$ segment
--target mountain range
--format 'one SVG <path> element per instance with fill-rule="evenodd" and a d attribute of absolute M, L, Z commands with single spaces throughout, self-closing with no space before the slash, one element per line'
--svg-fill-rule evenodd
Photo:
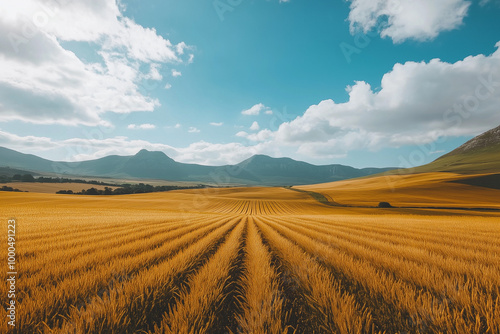
<path fill-rule="evenodd" d="M 105 177 L 125 179 L 150 179 L 176 181 L 186 181 L 220 185 L 267 185 L 271 186 L 296 185 L 329 182 L 371 175 L 387 171 L 394 168 L 369 168 L 359 169 L 338 164 L 318 166 L 288 158 L 274 158 L 263 155 L 255 155 L 235 165 L 217 166 L 207 166 L 195 164 L 188 164 L 177 162 L 169 157 L 163 152 L 143 150 L 132 156 L 123 156 L 113 155 L 94 160 L 78 162 L 58 162 L 45 159 L 29 154 L 25 154 L 6 148 L 0 147 L 0 167 L 16 168 L 38 173 L 48 173 L 66 177 L 70 176 L 89 177 Z"/>
<path fill-rule="evenodd" d="M 373 175 L 393 170 L 392 173 L 452 172 L 464 174 L 500 173 L 500 126 L 472 139 L 456 149 L 442 156 L 429 164 L 403 171 L 396 171 L 392 168 L 367 168 L 359 169 L 337 164 L 319 166 L 287 158 L 274 158 L 264 155 L 255 155 L 235 165 L 217 166 L 208 166 L 176 162 L 163 152 L 143 150 L 132 156 L 111 155 L 98 159 L 79 162 L 58 162 L 45 159 L 29 154 L 25 154 L 6 148 L 0 147 L 0 167 L 25 170 L 35 173 L 44 173 L 67 177 L 104 177 L 126 179 L 148 179 L 197 182 L 214 185 L 265 185 L 269 186 L 302 185 L 329 182 Z"/>

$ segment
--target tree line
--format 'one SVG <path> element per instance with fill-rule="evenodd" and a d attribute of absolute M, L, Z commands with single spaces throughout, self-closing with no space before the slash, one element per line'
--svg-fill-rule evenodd
<path fill-rule="evenodd" d="M 98 189 L 93 187 L 89 189 L 83 189 L 79 192 L 74 192 L 71 190 L 61 190 L 56 193 L 58 194 L 66 194 L 89 195 L 116 195 L 135 194 L 142 193 L 163 192 L 175 190 L 190 189 L 198 189 L 205 188 L 205 185 L 187 186 L 155 186 L 148 184 L 141 183 L 137 184 L 123 184 L 118 187 L 114 189 L 107 187 L 103 189 Z"/>
<path fill-rule="evenodd" d="M 45 177 L 41 176 L 36 178 L 31 174 L 16 174 L 11 177 L 4 175 L 0 175 L 0 183 L 17 182 L 28 182 L 51 183 L 77 183 L 98 185 L 107 186 L 117 186 L 114 184 L 100 181 L 92 180 L 76 179 L 56 177 Z"/>

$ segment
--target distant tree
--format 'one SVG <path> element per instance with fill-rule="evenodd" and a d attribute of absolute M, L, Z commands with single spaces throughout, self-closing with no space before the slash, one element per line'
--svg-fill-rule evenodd
<path fill-rule="evenodd" d="M 379 208 L 393 208 L 393 206 L 388 202 L 380 202 L 378 205 Z"/>
<path fill-rule="evenodd" d="M 112 195 L 113 193 L 112 189 L 108 187 L 105 187 L 104 191 L 104 195 Z"/>
<path fill-rule="evenodd" d="M 0 188 L 0 191 L 4 191 L 17 192 L 21 192 L 21 190 L 6 186 L 2 186 L 4 187 Z"/>
<path fill-rule="evenodd" d="M 13 180 L 20 181 L 22 177 L 23 176 L 19 174 L 15 174 L 12 178 Z"/>
<path fill-rule="evenodd" d="M 93 187 L 89 189 L 84 193 L 87 195 L 98 195 L 100 194 L 99 190 Z"/>
<path fill-rule="evenodd" d="M 35 177 L 34 179 L 33 175 L 29 174 L 24 174 L 23 176 L 22 174 L 21 181 L 24 182 L 35 182 Z"/>

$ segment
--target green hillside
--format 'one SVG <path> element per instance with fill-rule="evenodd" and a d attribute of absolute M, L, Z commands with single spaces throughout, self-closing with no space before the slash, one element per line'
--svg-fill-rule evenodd
<path fill-rule="evenodd" d="M 451 172 L 464 174 L 496 173 L 500 172 L 500 126 L 480 135 L 472 139 L 453 151 L 437 159 L 429 164 L 408 170 L 411 173 L 434 172 Z"/>

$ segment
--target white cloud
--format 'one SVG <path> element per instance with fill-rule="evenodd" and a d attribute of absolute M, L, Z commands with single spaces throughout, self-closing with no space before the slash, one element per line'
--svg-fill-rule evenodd
<path fill-rule="evenodd" d="M 269 109 L 265 111 L 265 114 L 270 115 L 274 114 L 272 113 L 274 112 L 270 109 Z"/>
<path fill-rule="evenodd" d="M 237 133 L 236 134 L 237 137 L 241 137 L 253 142 L 269 142 L 274 138 L 275 134 L 274 132 L 268 129 L 264 129 L 256 133 L 252 133 L 250 134 L 244 131 L 241 131 Z"/>
<path fill-rule="evenodd" d="M 272 111 L 262 103 L 260 103 L 251 107 L 250 109 L 244 110 L 240 113 L 243 115 L 253 115 L 255 116 L 260 114 L 260 112 L 265 111 L 268 115 L 270 110 L 272 115 Z"/>
<path fill-rule="evenodd" d="M 258 131 L 260 128 L 260 127 L 257 121 L 254 121 L 250 127 L 250 130 L 254 131 Z"/>
<path fill-rule="evenodd" d="M 195 143 L 183 148 L 178 148 L 120 137 L 99 140 L 73 139 L 55 141 L 49 138 L 21 137 L 0 131 L 0 145 L 15 148 L 27 148 L 32 153 L 42 150 L 68 150 L 68 161 L 114 154 L 135 153 L 142 148 L 162 150 L 174 159 L 185 162 L 214 164 L 235 163 L 255 153 L 278 155 L 285 149 L 288 155 L 304 158 L 337 158 L 352 150 L 374 150 L 431 143 L 440 138 L 477 135 L 500 124 L 499 106 L 500 102 L 500 41 L 496 51 L 490 55 L 470 56 L 452 64 L 435 59 L 428 62 L 410 62 L 394 65 L 393 69 L 382 77 L 379 89 L 374 90 L 368 83 L 361 81 L 347 88 L 350 100 L 341 104 L 328 99 L 308 108 L 302 116 L 281 124 L 276 132 L 265 129 L 255 133 L 239 132 L 235 135 L 258 145 L 238 143 L 216 144 L 204 142 Z M 188 131 L 193 132 L 200 131 L 191 126 Z M 6 92 L 0 102 L 9 96 Z M 431 153 L 437 149 L 428 149 Z M 182 127 L 178 123 L 175 128 Z"/>
<path fill-rule="evenodd" d="M 188 132 L 191 133 L 197 133 L 201 132 L 200 130 L 195 127 L 189 127 Z"/>
<path fill-rule="evenodd" d="M 182 73 L 181 72 L 174 69 L 172 71 L 172 76 L 174 77 L 178 77 L 182 76 Z"/>
<path fill-rule="evenodd" d="M 194 62 L 194 56 L 195 58 L 194 54 L 190 54 L 189 56 L 188 63 L 190 64 Z"/>
<path fill-rule="evenodd" d="M 259 131 L 260 132 L 253 134 L 251 134 L 246 138 L 252 141 L 262 142 L 267 141 L 268 141 L 274 138 L 275 134 L 271 130 L 267 129 L 266 129 Z"/>
<path fill-rule="evenodd" d="M 160 74 L 159 69 L 161 66 L 161 65 L 156 63 L 152 63 L 151 65 L 150 63 L 150 72 L 143 77 L 146 79 L 158 81 L 159 81 L 163 79 L 163 76 Z"/>
<path fill-rule="evenodd" d="M 0 146 L 4 146 L 8 147 L 12 149 L 29 150 L 36 152 L 42 150 L 44 151 L 56 148 L 61 145 L 57 143 L 52 140 L 52 139 L 47 137 L 25 136 L 20 136 L 0 130 Z"/>
<path fill-rule="evenodd" d="M 151 28 L 144 28 L 122 14 L 115 0 L 87 1 L 43 2 L 39 0 L 21 0 L 14 3 L 0 2 L 0 9 L 0 60 L 2 103 L 0 121 L 20 120 L 26 122 L 43 124 L 88 125 L 105 124 L 102 117 L 105 112 L 126 113 L 137 111 L 152 111 L 159 105 L 159 101 L 142 93 L 144 80 L 161 81 L 160 67 L 165 63 L 182 63 L 180 50 L 185 48 L 182 43 L 174 46 Z M 95 63 L 84 62 L 74 53 L 62 47 L 62 43 L 67 41 L 81 42 L 101 60 Z"/>
<path fill-rule="evenodd" d="M 186 163 L 197 163 L 207 165 L 217 165 L 236 164 L 256 154 L 260 154 L 279 155 L 279 151 L 269 143 L 260 143 L 249 147 L 239 143 L 215 144 L 203 141 L 200 142 L 194 143 L 185 148 L 176 149 L 176 154 L 173 158 L 178 161 Z"/>
<path fill-rule="evenodd" d="M 172 85 L 169 83 L 167 83 L 164 87 L 164 89 L 168 90 L 172 88 Z"/>
<path fill-rule="evenodd" d="M 301 154 L 317 157 L 323 157 L 341 154 L 353 149 L 370 149 L 375 150 L 385 147 L 395 147 L 431 143 L 441 137 L 476 135 L 500 123 L 498 108 L 500 104 L 500 50 L 489 56 L 471 56 L 452 64 L 435 59 L 427 63 L 408 62 L 404 64 L 396 64 L 391 71 L 383 76 L 380 90 L 375 91 L 366 82 L 357 82 L 352 87 L 348 87 L 349 101 L 344 103 L 336 103 L 331 100 L 326 100 L 309 108 L 303 115 L 290 122 L 283 123 L 275 134 L 277 144 L 295 146 Z"/>
<path fill-rule="evenodd" d="M 187 45 L 185 42 L 181 42 L 176 45 L 176 50 L 179 55 L 183 55 L 184 54 L 184 50 L 189 47 Z"/>
<path fill-rule="evenodd" d="M 178 123 L 174 126 L 176 129 L 181 128 L 181 124 Z"/>
<path fill-rule="evenodd" d="M 432 39 L 439 35 L 440 32 L 456 29 L 461 25 L 471 3 L 465 0 L 422 0 L 418 1 L 410 0 L 351 0 L 349 18 L 352 33 L 359 29 L 367 32 L 375 28 L 379 30 L 382 37 L 390 37 L 396 44 L 408 39 L 413 39 L 422 41 Z"/>
<path fill-rule="evenodd" d="M 479 4 L 483 7 L 489 4 L 491 4 L 495 6 L 500 6 L 500 0 L 481 0 Z"/>
<path fill-rule="evenodd" d="M 148 130 L 155 129 L 156 127 L 155 125 L 151 124 L 143 124 L 139 125 L 133 124 L 129 124 L 127 128 L 130 129 L 135 129 Z"/>
<path fill-rule="evenodd" d="M 225 123 L 221 122 L 210 122 L 209 124 L 213 126 L 219 127 L 223 125 Z"/>
<path fill-rule="evenodd" d="M 177 161 L 187 163 L 196 163 L 208 165 L 215 165 L 236 164 L 255 154 L 281 155 L 279 150 L 269 143 L 264 143 L 248 146 L 238 143 L 216 144 L 203 141 L 193 143 L 186 147 L 176 148 L 168 145 L 140 140 L 132 140 L 124 136 L 102 139 L 92 139 L 76 138 L 59 141 L 55 141 L 49 138 L 29 136 L 24 137 L 0 131 L 0 146 L 5 146 L 22 151 L 24 153 L 40 154 L 40 150 L 44 151 L 44 156 L 48 156 L 51 152 L 59 152 L 57 156 L 64 155 L 63 161 L 78 161 L 96 159 L 111 155 L 133 155 L 142 149 L 154 151 L 161 151 Z"/>

